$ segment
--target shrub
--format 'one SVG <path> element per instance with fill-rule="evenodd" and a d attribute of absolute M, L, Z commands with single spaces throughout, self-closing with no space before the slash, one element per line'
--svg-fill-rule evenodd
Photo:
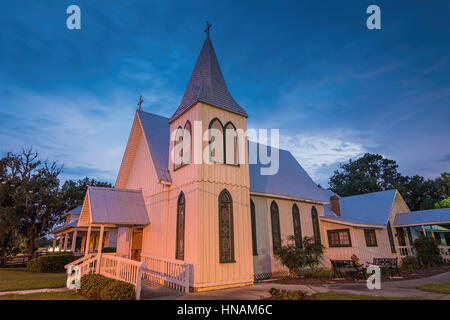
<path fill-rule="evenodd" d="M 406 272 L 410 272 L 419 268 L 419 264 L 417 258 L 413 256 L 407 256 L 402 258 L 400 267 L 401 271 Z"/>
<path fill-rule="evenodd" d="M 85 275 L 81 278 L 80 289 L 80 293 L 84 296 L 91 299 L 100 300 L 135 300 L 135 290 L 133 285 L 125 282 L 112 279 L 96 274 L 91 274 L 89 275 Z"/>
<path fill-rule="evenodd" d="M 295 238 L 291 235 L 287 240 L 287 244 L 282 246 L 275 254 L 275 257 L 285 266 L 289 269 L 291 277 L 298 277 L 301 269 L 305 267 L 309 267 L 312 272 L 316 272 L 321 258 L 323 254 L 324 247 L 320 244 L 315 243 L 313 239 L 308 237 L 304 237 L 302 243 L 302 248 L 298 248 L 295 244 Z"/>
<path fill-rule="evenodd" d="M 299 290 L 293 291 L 280 290 L 275 288 L 271 288 L 269 291 L 269 296 L 277 300 L 306 300 L 308 295 L 304 292 Z"/>
<path fill-rule="evenodd" d="M 116 252 L 116 248 L 114 247 L 105 247 L 102 249 L 102 253 L 114 253 Z"/>
<path fill-rule="evenodd" d="M 64 266 L 69 263 L 77 259 L 77 257 L 72 254 L 62 253 L 56 254 L 50 254 L 46 255 L 30 260 L 27 264 L 27 270 L 31 272 L 54 273 L 65 272 Z"/>
<path fill-rule="evenodd" d="M 435 239 L 422 236 L 414 241 L 414 246 L 417 252 L 417 258 L 419 263 L 424 266 L 433 266 L 437 264 L 442 263 L 442 259 L 440 251 L 438 247 L 438 243 Z"/>
<path fill-rule="evenodd" d="M 310 271 L 305 273 L 304 275 L 306 278 L 315 279 L 332 279 L 333 277 L 333 272 L 330 270 L 326 269 L 322 269 L 314 272 Z"/>

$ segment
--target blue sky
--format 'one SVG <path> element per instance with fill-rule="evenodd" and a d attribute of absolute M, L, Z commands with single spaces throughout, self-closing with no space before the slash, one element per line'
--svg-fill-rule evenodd
<path fill-rule="evenodd" d="M 417 174 L 432 178 L 450 169 L 450 2 L 446 0 L 420 1 L 249 1 L 142 1 L 120 0 L 90 1 L 78 0 L 2 0 L 0 6 L 0 153 L 33 145 L 44 157 L 65 164 L 64 178 L 90 177 L 114 182 L 126 144 L 139 95 L 144 95 L 143 110 L 169 117 L 177 108 L 205 37 L 204 30 L 206 20 L 212 21 L 211 37 L 230 91 L 249 114 L 248 126 L 255 128 L 280 128 L 281 147 L 289 149 L 316 181 L 324 185 L 339 164 L 367 152 L 378 153 L 397 161 L 403 174 Z M 365 25 L 367 7 L 372 3 L 381 7 L 381 30 L 368 30 Z M 72 4 L 80 5 L 82 18 L 82 30 L 68 30 L 66 8 Z"/>

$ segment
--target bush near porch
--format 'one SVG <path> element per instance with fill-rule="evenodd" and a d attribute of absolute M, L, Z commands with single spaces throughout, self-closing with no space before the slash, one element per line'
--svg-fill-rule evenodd
<path fill-rule="evenodd" d="M 122 281 L 112 279 L 96 274 L 88 274 L 90 275 L 85 275 L 81 278 L 80 293 L 84 296 L 90 299 L 99 300 L 135 300 L 135 290 L 133 285 Z"/>
<path fill-rule="evenodd" d="M 56 254 L 50 254 L 46 255 L 30 260 L 27 264 L 27 270 L 31 272 L 54 273 L 60 273 L 65 272 L 64 266 L 69 263 L 79 258 L 72 254 L 62 253 L 58 253 Z"/>

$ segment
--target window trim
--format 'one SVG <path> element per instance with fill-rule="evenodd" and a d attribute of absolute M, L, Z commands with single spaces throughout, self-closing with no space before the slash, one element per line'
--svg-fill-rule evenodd
<path fill-rule="evenodd" d="M 295 243 L 297 248 L 303 248 L 302 238 L 302 234 L 301 221 L 300 211 L 297 205 L 297 204 L 294 203 L 292 207 L 292 208 L 293 228 L 294 232 Z M 296 213 L 298 216 L 298 224 L 299 222 L 298 229 L 298 236 L 297 238 L 296 231 L 295 219 L 294 216 Z M 297 211 L 295 212 L 294 213 L 294 209 L 295 207 Z"/>
<path fill-rule="evenodd" d="M 314 237 L 314 241 L 320 243 L 318 244 L 322 244 L 320 231 L 320 227 L 318 213 L 316 208 L 314 207 L 316 206 L 312 206 L 311 211 L 311 218 L 313 233 Z M 317 226 L 317 231 L 316 228 L 316 224 Z"/>
<path fill-rule="evenodd" d="M 183 192 L 184 191 L 181 191 L 178 198 L 177 203 L 177 215 L 176 234 L 176 246 L 175 259 L 184 261 L 185 251 L 185 231 L 186 223 L 185 225 L 186 217 L 186 198 Z M 179 233 L 179 229 L 180 207 L 180 199 L 183 198 L 184 200 L 184 215 L 183 234 L 183 259 L 179 259 L 178 256 L 179 252 L 178 251 Z"/>
<path fill-rule="evenodd" d="M 222 162 L 213 161 L 212 159 L 211 152 L 211 146 L 212 142 L 211 140 L 212 138 L 210 129 L 211 129 L 215 121 L 216 121 L 220 124 L 222 132 L 222 147 L 225 148 L 224 133 L 224 128 L 222 123 L 219 118 L 215 117 L 210 122 L 208 127 L 209 133 L 208 147 L 209 151 L 209 157 L 210 163 L 217 164 L 224 164 L 225 162 L 225 155 L 223 152 L 223 157 Z"/>
<path fill-rule="evenodd" d="M 238 133 L 236 127 L 232 122 L 233 121 L 228 121 L 223 127 L 223 138 L 224 144 L 223 142 L 224 152 L 224 164 L 236 167 L 238 167 L 240 166 L 239 161 L 239 138 Z M 238 163 L 234 164 L 230 164 L 226 162 L 226 130 L 229 125 L 231 125 L 236 133 L 236 162 Z"/>
<path fill-rule="evenodd" d="M 179 134 L 179 130 L 181 130 L 181 135 L 182 139 L 181 144 L 184 144 L 184 131 L 183 127 L 179 126 L 178 125 L 177 131 L 175 136 L 175 140 L 173 146 L 174 149 L 179 142 L 177 138 L 181 137 L 177 134 Z M 173 171 L 175 171 L 185 166 L 186 165 L 183 161 L 183 157 L 181 160 L 182 160 L 180 164 L 177 166 L 174 160 L 173 164 Z M 183 148 L 182 146 L 182 151 L 184 152 Z M 175 153 L 175 150 L 174 151 Z"/>
<path fill-rule="evenodd" d="M 233 201 L 232 197 L 230 193 L 227 189 L 223 189 L 220 193 L 218 199 L 218 207 L 219 213 L 218 211 L 219 219 L 218 223 L 219 231 L 218 235 L 219 237 L 219 257 L 220 263 L 234 263 L 236 262 L 235 258 L 234 245 L 234 230 L 233 209 Z M 222 243 L 220 217 L 221 219 L 221 206 L 222 202 L 221 198 L 223 193 L 227 193 L 230 199 L 231 206 L 230 207 L 230 219 L 231 241 L 231 259 L 229 260 L 223 260 L 222 257 Z"/>
<path fill-rule="evenodd" d="M 281 239 L 281 230 L 279 212 L 279 208 L 275 200 L 274 199 L 271 203 L 270 208 L 271 226 L 272 236 L 272 251 L 275 255 L 276 248 L 275 250 L 275 241 L 278 240 L 280 243 L 280 247 L 282 246 Z M 273 222 L 272 207 L 275 206 L 277 215 L 276 214 L 278 230 L 277 231 L 278 235 L 278 239 L 276 239 L 275 238 Z"/>
<path fill-rule="evenodd" d="M 364 236 L 366 244 L 366 247 L 378 247 L 378 245 L 376 231 L 375 229 L 367 228 L 366 228 L 362 231 L 364 231 Z M 370 233 L 368 232 L 373 232 L 374 236 L 375 243 L 374 244 L 370 244 L 368 243 L 366 233 Z"/>
<path fill-rule="evenodd" d="M 328 244 L 330 248 L 347 247 L 352 247 L 352 243 L 351 239 L 350 230 L 349 228 L 346 228 L 342 229 L 335 229 L 327 230 L 328 242 Z M 337 233 L 339 234 L 341 232 L 346 232 L 348 236 L 349 242 L 349 244 L 343 244 L 333 245 L 330 240 L 330 235 L 333 233 Z M 339 236 L 338 238 L 340 239 Z"/>
<path fill-rule="evenodd" d="M 254 203 L 252 199 L 250 199 L 251 213 L 251 217 L 252 237 L 252 244 L 253 256 L 257 256 L 258 254 L 257 243 L 256 224 L 256 209 Z"/>

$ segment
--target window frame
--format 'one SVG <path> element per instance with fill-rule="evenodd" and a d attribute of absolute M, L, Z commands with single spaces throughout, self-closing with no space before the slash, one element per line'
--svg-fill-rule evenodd
<path fill-rule="evenodd" d="M 239 161 L 239 138 L 237 130 L 235 125 L 230 121 L 228 121 L 223 127 L 223 139 L 224 143 L 223 144 L 224 150 L 223 155 L 224 153 L 224 164 L 232 166 L 239 167 L 240 166 Z M 235 147 L 236 157 L 236 162 L 235 164 L 229 163 L 227 163 L 226 158 L 226 149 L 227 145 L 226 132 L 228 126 L 229 126 L 231 125 L 236 134 L 236 143 Z"/>
<path fill-rule="evenodd" d="M 376 233 L 376 229 L 370 228 L 366 228 L 362 231 L 364 232 L 364 236 L 366 244 L 366 247 L 378 247 L 377 237 Z M 368 244 L 370 243 L 368 241 L 368 235 L 369 233 L 373 233 L 374 235 L 374 241 L 376 242 Z"/>
<path fill-rule="evenodd" d="M 218 199 L 218 204 L 219 232 L 218 237 L 219 235 L 219 257 L 220 263 L 234 263 L 236 262 L 235 258 L 234 243 L 234 232 L 233 209 L 233 201 L 232 197 L 230 193 L 227 189 L 223 189 L 220 193 Z M 223 259 L 223 255 L 222 254 L 223 250 L 222 246 L 221 227 L 221 214 L 222 196 L 225 192 L 228 196 L 230 200 L 230 230 L 231 236 L 230 234 L 231 242 L 231 256 L 230 260 L 227 260 Z"/>
<path fill-rule="evenodd" d="M 281 230 L 279 212 L 279 208 L 275 200 L 274 199 L 271 203 L 270 208 L 271 224 L 272 238 L 272 251 L 275 255 L 277 249 L 281 248 L 282 244 L 281 241 Z M 272 207 L 276 208 L 277 229 L 277 239 L 275 239 L 274 226 L 274 217 Z M 276 241 L 279 241 L 279 247 L 277 246 L 276 245 Z"/>
<path fill-rule="evenodd" d="M 210 122 L 208 127 L 209 133 L 208 147 L 209 149 L 209 157 L 210 163 L 217 164 L 225 164 L 225 157 L 224 150 L 222 150 L 222 156 L 223 154 L 222 162 L 214 161 L 212 159 L 211 150 L 212 152 L 211 147 L 212 142 L 211 140 L 212 138 L 210 129 L 211 129 L 215 121 L 216 123 L 216 120 L 219 124 L 221 128 L 222 134 L 222 149 L 225 149 L 224 132 L 224 127 L 222 123 L 219 118 L 215 117 Z"/>
<path fill-rule="evenodd" d="M 341 229 L 335 229 L 327 230 L 328 242 L 329 247 L 332 248 L 348 247 L 352 247 L 352 243 L 351 239 L 350 230 L 349 228 L 345 228 Z M 340 243 L 340 239 L 339 234 L 340 233 L 342 232 L 346 232 L 348 236 L 349 242 L 348 244 L 340 244 L 342 243 L 336 244 L 332 244 L 331 239 L 330 237 L 332 233 L 338 233 L 338 238 Z"/>
<path fill-rule="evenodd" d="M 178 198 L 177 203 L 177 214 L 176 235 L 176 246 L 175 259 L 184 261 L 185 253 L 185 235 L 186 223 L 185 225 L 186 217 L 186 198 L 183 192 L 184 191 L 181 191 Z M 184 209 L 183 207 L 184 212 L 183 217 L 184 220 L 183 225 L 183 257 L 181 260 L 179 257 L 179 246 L 178 244 L 180 240 L 179 235 L 180 237 L 179 225 L 180 227 L 180 200 L 183 199 L 183 203 Z"/>
<path fill-rule="evenodd" d="M 256 209 L 254 203 L 252 199 L 250 199 L 251 213 L 251 217 L 252 237 L 252 246 L 253 256 L 257 256 L 258 254 L 257 243 L 256 224 Z"/>
<path fill-rule="evenodd" d="M 297 205 L 297 204 L 294 203 L 292 207 L 292 212 L 293 226 L 295 242 L 297 248 L 303 248 L 302 238 L 302 234 L 301 221 L 300 211 Z M 298 215 L 298 229 L 296 233 L 296 230 L 295 217 L 293 216 Z M 296 207 L 296 213 L 295 210 L 294 210 Z"/>

